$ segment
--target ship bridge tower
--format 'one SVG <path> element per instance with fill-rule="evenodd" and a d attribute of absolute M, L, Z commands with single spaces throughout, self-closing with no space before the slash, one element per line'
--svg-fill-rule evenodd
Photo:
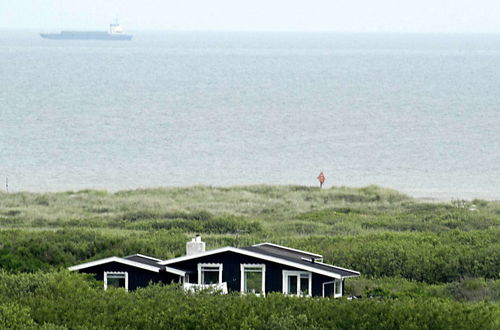
<path fill-rule="evenodd" d="M 123 34 L 123 29 L 119 23 L 118 24 L 118 20 L 115 21 L 117 22 L 110 24 L 110 29 L 109 33 L 112 34 Z"/>

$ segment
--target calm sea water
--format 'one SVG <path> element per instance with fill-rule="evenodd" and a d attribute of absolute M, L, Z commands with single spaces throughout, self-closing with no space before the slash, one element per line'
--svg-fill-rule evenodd
<path fill-rule="evenodd" d="M 4 189 L 3 178 L 8 177 L 11 191 L 54 191 L 93 188 L 114 190 L 143 187 L 191 185 L 295 184 L 315 185 L 318 172 L 325 171 L 328 185 L 358 186 L 376 184 L 394 188 L 414 195 L 442 198 L 500 198 L 500 35 L 335 34 L 203 33 L 136 33 L 132 42 L 52 41 L 39 38 L 36 31 L 0 31 L 0 188 Z"/>

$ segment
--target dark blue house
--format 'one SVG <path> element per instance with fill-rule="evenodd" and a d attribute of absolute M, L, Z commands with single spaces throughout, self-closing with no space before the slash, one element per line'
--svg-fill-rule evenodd
<path fill-rule="evenodd" d="M 192 290 L 208 288 L 218 289 L 226 293 L 232 291 L 262 295 L 272 292 L 280 292 L 291 295 L 342 297 L 343 291 L 343 285 L 346 278 L 360 276 L 359 272 L 323 263 L 321 255 L 269 243 L 263 243 L 241 248 L 226 247 L 205 251 L 205 244 L 199 236 L 187 243 L 187 255 L 163 261 L 158 259 L 138 254 L 122 258 L 112 257 L 94 261 L 71 267 L 68 269 L 95 274 L 97 280 L 103 280 L 105 289 L 109 286 L 123 287 L 128 290 L 133 290 L 138 287 L 143 287 L 150 283 L 166 283 L 181 282 L 186 290 Z"/>

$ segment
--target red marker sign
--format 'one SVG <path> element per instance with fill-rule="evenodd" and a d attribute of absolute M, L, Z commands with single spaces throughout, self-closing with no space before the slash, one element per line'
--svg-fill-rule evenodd
<path fill-rule="evenodd" d="M 319 180 L 320 184 L 320 187 L 321 189 L 326 179 L 324 173 L 322 172 L 320 172 L 319 176 L 316 178 Z"/>

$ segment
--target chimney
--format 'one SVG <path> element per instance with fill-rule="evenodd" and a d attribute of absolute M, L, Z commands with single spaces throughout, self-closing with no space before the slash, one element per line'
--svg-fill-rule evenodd
<path fill-rule="evenodd" d="M 197 236 L 190 241 L 186 243 L 186 255 L 188 256 L 198 254 L 205 252 L 205 242 L 202 241 L 200 235 L 195 235 Z"/>

